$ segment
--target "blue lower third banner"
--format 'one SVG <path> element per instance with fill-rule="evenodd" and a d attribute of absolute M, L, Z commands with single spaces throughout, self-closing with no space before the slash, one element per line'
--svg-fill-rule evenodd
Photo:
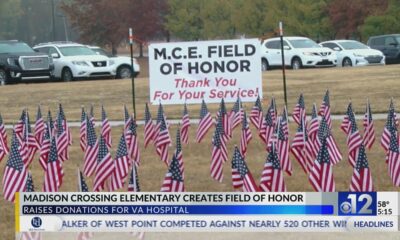
<path fill-rule="evenodd" d="M 231 231 L 250 232 L 256 231 L 265 232 L 284 232 L 288 231 L 307 232 L 385 231 L 399 231 L 399 192 L 333 193 L 142 193 L 70 193 L 21 193 L 17 195 L 15 211 L 16 223 L 16 232 L 82 232 L 86 231 L 95 232 L 130 232 L 134 231 L 155 232 L 170 232 L 193 231 L 216 232 Z"/>

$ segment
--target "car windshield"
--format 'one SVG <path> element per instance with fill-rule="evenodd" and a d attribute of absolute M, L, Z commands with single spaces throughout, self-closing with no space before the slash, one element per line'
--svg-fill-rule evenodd
<path fill-rule="evenodd" d="M 296 40 L 289 40 L 289 41 L 294 48 L 322 48 L 317 43 L 310 39 L 298 39 Z"/>
<path fill-rule="evenodd" d="M 26 44 L 21 42 L 9 42 L 5 43 L 0 43 L 0 53 L 21 53 L 34 52 L 34 50 Z"/>
<path fill-rule="evenodd" d="M 96 55 L 96 53 L 90 49 L 86 47 L 82 46 L 68 46 L 64 47 L 59 47 L 59 48 L 61 52 L 64 56 L 73 56 L 90 55 Z"/>
<path fill-rule="evenodd" d="M 340 42 L 340 43 L 344 49 L 348 50 L 357 49 L 367 49 L 369 48 L 365 45 L 359 42 L 355 41 L 346 41 L 344 42 Z"/>
<path fill-rule="evenodd" d="M 104 49 L 100 48 L 92 48 L 93 51 L 100 55 L 105 55 L 103 56 L 111 57 L 111 54 L 107 53 Z"/>

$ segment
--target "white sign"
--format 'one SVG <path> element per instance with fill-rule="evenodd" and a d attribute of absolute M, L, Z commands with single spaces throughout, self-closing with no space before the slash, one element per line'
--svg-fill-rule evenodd
<path fill-rule="evenodd" d="M 157 105 L 160 101 L 165 104 L 200 103 L 204 99 L 207 103 L 220 102 L 223 97 L 226 102 L 235 102 L 239 96 L 243 102 L 248 101 L 254 101 L 262 92 L 261 62 L 260 51 L 260 43 L 258 39 L 240 39 L 236 40 L 205 41 L 151 44 L 149 48 L 150 92 L 150 102 Z"/>

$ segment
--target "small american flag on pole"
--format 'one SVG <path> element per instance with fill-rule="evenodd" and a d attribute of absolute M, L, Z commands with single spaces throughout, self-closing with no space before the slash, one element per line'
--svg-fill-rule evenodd
<path fill-rule="evenodd" d="M 366 111 L 365 113 L 363 122 L 364 130 L 363 142 L 364 142 L 366 148 L 371 149 L 375 141 L 375 132 L 373 120 L 372 115 L 371 107 L 369 101 L 369 99 L 367 102 Z"/>
<path fill-rule="evenodd" d="M 326 138 L 323 138 L 321 146 L 319 152 L 309 176 L 309 180 L 311 184 L 315 191 L 320 192 L 335 192 L 335 182 L 334 182 L 332 166 L 329 155 L 327 142 Z"/>
<path fill-rule="evenodd" d="M 131 161 L 128 152 L 124 134 L 123 133 L 120 139 L 117 151 L 115 160 L 114 161 L 114 171 L 113 171 L 110 183 L 109 189 L 110 191 L 114 191 L 123 188 L 124 182 L 124 180 L 128 174 L 129 169 L 131 164 L 130 161 Z"/>
<path fill-rule="evenodd" d="M 176 154 L 174 154 L 170 165 L 165 177 L 160 191 L 163 192 L 184 192 L 185 190 L 184 182 L 181 171 L 180 170 L 179 162 L 177 158 Z"/>
<path fill-rule="evenodd" d="M 233 186 L 235 189 L 240 188 L 242 188 L 244 192 L 257 192 L 260 190 L 255 182 L 253 177 L 246 164 L 237 146 L 235 146 L 235 148 L 232 160 L 232 178 Z"/>
<path fill-rule="evenodd" d="M 181 138 L 181 133 L 180 135 L 181 129 L 180 131 L 179 126 L 176 135 L 176 149 L 175 154 L 177 159 L 178 159 L 180 171 L 183 179 L 184 179 L 184 165 L 182 149 Z"/>
<path fill-rule="evenodd" d="M 110 149 L 112 146 L 111 127 L 110 124 L 108 120 L 106 112 L 103 105 L 102 106 L 102 121 L 101 136 L 102 134 L 104 138 L 107 146 Z"/>
<path fill-rule="evenodd" d="M 232 131 L 240 124 L 242 123 L 243 115 L 243 110 L 242 103 L 239 97 L 237 99 L 229 115 L 229 120 L 231 124 L 231 127 Z"/>
<path fill-rule="evenodd" d="M 64 161 L 68 160 L 69 156 L 68 149 L 68 145 L 71 143 L 72 139 L 66 121 L 65 115 L 61 104 L 59 104 L 59 110 L 56 122 L 56 128 L 57 132 L 56 137 L 58 154 L 61 160 Z"/>
<path fill-rule="evenodd" d="M 26 183 L 26 187 L 25 192 L 35 192 L 34 184 L 33 182 L 32 175 L 30 171 L 28 171 L 28 173 Z"/>
<path fill-rule="evenodd" d="M 286 190 L 286 186 L 283 175 L 282 170 L 280 166 L 280 161 L 277 152 L 275 148 L 275 144 L 272 144 L 271 149 L 267 157 L 262 174 L 260 185 L 260 189 L 266 192 L 285 192 Z"/>
<path fill-rule="evenodd" d="M 267 147 L 268 146 L 274 131 L 274 127 L 273 114 L 273 106 L 271 105 L 268 110 L 266 114 L 260 129 L 259 134 L 260 137 Z"/>
<path fill-rule="evenodd" d="M 393 100 L 391 100 L 388 113 L 386 124 L 383 131 L 381 139 L 381 145 L 384 149 L 386 153 L 389 149 L 391 137 L 391 128 L 396 128 L 396 116 L 394 107 Z"/>
<path fill-rule="evenodd" d="M 44 193 L 45 192 L 58 192 L 60 187 L 62 183 L 62 179 L 63 175 L 61 163 L 59 159 L 58 158 L 56 141 L 54 137 L 53 137 L 51 141 L 50 150 L 48 158 L 46 170 L 45 175 L 45 180 L 43 188 Z"/>
<path fill-rule="evenodd" d="M 341 126 L 342 130 L 347 134 L 348 158 L 350 165 L 354 168 L 356 164 L 356 161 L 357 153 L 362 144 L 362 139 L 358 129 L 357 126 L 354 114 L 351 103 L 349 103 L 346 114 Z"/>
<path fill-rule="evenodd" d="M 171 140 L 166 122 L 163 109 L 161 103 L 160 103 L 157 117 L 156 134 L 155 144 L 157 153 L 161 158 L 161 159 L 168 167 L 168 148 L 171 143 Z"/>
<path fill-rule="evenodd" d="M 248 145 L 252 138 L 252 133 L 251 133 L 249 124 L 247 120 L 247 116 L 245 112 L 243 112 L 242 126 L 240 144 L 240 152 L 244 158 L 245 156 L 247 151 Z"/>
<path fill-rule="evenodd" d="M 287 122 L 283 120 L 285 118 L 282 116 L 280 121 L 278 121 L 278 126 L 277 145 L 279 158 L 281 162 L 281 166 L 282 170 L 286 172 L 287 174 L 291 176 L 293 171 L 292 166 L 292 164 L 289 158 L 289 143 L 288 136 L 289 135 L 285 134 L 285 130 L 286 129 L 287 129 Z M 286 124 L 286 128 L 285 128 L 285 126 Z"/>
<path fill-rule="evenodd" d="M 183 114 L 181 122 L 181 135 L 182 143 L 187 144 L 188 144 L 188 140 L 189 134 L 188 135 L 190 125 L 190 121 L 188 112 L 186 103 L 185 102 L 184 107 Z"/>
<path fill-rule="evenodd" d="M 85 152 L 87 141 L 86 137 L 87 139 L 86 132 L 87 132 L 86 128 L 87 124 L 86 119 L 86 115 L 84 107 L 82 107 L 81 110 L 81 117 L 80 134 L 80 146 L 83 152 Z"/>
<path fill-rule="evenodd" d="M 196 140 L 199 144 L 203 138 L 207 133 L 210 128 L 211 128 L 213 124 L 213 120 L 209 111 L 208 110 L 205 102 L 203 98 L 200 113 L 200 120 L 196 134 Z"/>
<path fill-rule="evenodd" d="M 293 139 L 291 147 L 291 151 L 293 155 L 299 163 L 305 173 L 308 174 L 312 168 L 313 162 L 313 154 L 314 150 L 311 148 L 314 147 L 310 143 L 309 139 L 307 135 L 307 131 L 305 126 L 304 119 L 300 119 L 300 123 L 297 130 L 296 134 Z"/>
<path fill-rule="evenodd" d="M 39 162 L 42 167 L 45 172 L 47 168 L 47 165 L 50 149 L 51 142 L 49 125 L 46 122 L 45 127 L 45 129 L 43 139 L 40 150 Z"/>
<path fill-rule="evenodd" d="M 132 164 L 132 165 L 129 178 L 128 191 L 133 192 L 140 192 L 139 177 L 138 179 L 137 169 L 136 165 Z"/>
<path fill-rule="evenodd" d="M 32 132 L 28 114 L 27 110 L 24 110 L 25 114 L 23 114 L 24 118 L 23 125 L 23 132 L 18 135 L 17 135 L 19 142 L 20 140 L 20 145 L 21 157 L 22 157 L 27 168 L 28 168 L 31 163 L 33 159 L 35 154 L 40 147 L 40 146 Z"/>
<path fill-rule="evenodd" d="M 252 108 L 250 115 L 250 120 L 255 127 L 259 130 L 261 128 L 263 120 L 263 111 L 260 98 L 259 95 L 256 100 L 255 104 Z"/>
<path fill-rule="evenodd" d="M 87 146 L 85 150 L 84 161 L 84 167 L 83 172 L 86 176 L 90 177 L 94 172 L 96 168 L 97 162 L 98 151 L 99 145 L 98 147 L 98 142 L 96 139 L 96 135 L 93 124 L 87 124 Z M 89 119 L 87 115 L 86 121 L 89 122 Z"/>
<path fill-rule="evenodd" d="M 106 181 L 111 175 L 114 170 L 114 162 L 108 149 L 105 140 L 103 136 L 101 134 L 99 141 L 99 149 L 97 159 L 97 165 L 95 171 L 96 173 L 94 183 L 93 191 L 97 192 L 103 190 Z"/>
<path fill-rule="evenodd" d="M 223 164 L 227 159 L 226 151 L 223 149 L 226 149 L 226 145 L 225 138 L 222 136 L 224 135 L 223 128 L 222 120 L 221 116 L 219 116 L 212 142 L 213 145 L 210 170 L 212 178 L 220 182 L 222 182 L 223 176 Z"/>
<path fill-rule="evenodd" d="M 305 122 L 306 120 L 306 115 L 305 104 L 303 94 L 300 94 L 298 101 L 298 102 L 294 108 L 293 111 L 292 116 L 294 121 L 299 125 L 300 125 L 302 121 Z"/>
<path fill-rule="evenodd" d="M 125 133 L 125 137 L 126 143 L 128 147 L 128 151 L 130 159 L 138 166 L 140 165 L 140 155 L 138 139 L 137 132 L 137 126 L 136 121 L 132 115 L 130 122 L 130 126 Z"/>
<path fill-rule="evenodd" d="M 221 100 L 220 107 L 218 113 L 222 120 L 223 131 L 225 136 L 229 139 L 232 137 L 232 124 L 229 117 L 227 113 L 225 102 L 223 98 Z"/>
<path fill-rule="evenodd" d="M 5 200 L 12 202 L 14 201 L 16 191 L 17 192 L 21 192 L 25 190 L 27 176 L 27 172 L 19 150 L 19 143 L 15 132 L 14 130 L 12 139 L 11 150 L 9 158 L 6 164 L 4 173 L 2 181 L 3 187 L 3 195 Z"/>
<path fill-rule="evenodd" d="M 124 131 L 125 131 L 129 128 L 131 117 L 130 119 L 130 115 L 126 106 L 125 104 L 124 107 Z M 147 104 L 146 105 L 147 107 Z"/>
<path fill-rule="evenodd" d="M 350 187 L 350 191 L 355 192 L 369 192 L 374 191 L 374 188 L 371 174 L 366 154 L 364 145 L 362 144 L 357 152 L 357 158 L 356 163 L 351 180 Z"/>
<path fill-rule="evenodd" d="M 323 101 L 320 106 L 319 113 L 320 116 L 324 116 L 330 129 L 332 128 L 331 116 L 330 101 L 329 90 L 327 90 L 323 99 Z"/>
<path fill-rule="evenodd" d="M 400 186 L 400 159 L 399 142 L 398 133 L 395 127 L 396 126 L 392 126 L 389 131 L 390 131 L 390 140 L 389 149 L 387 154 L 388 164 L 389 175 L 391 178 L 392 182 L 394 186 Z"/>
<path fill-rule="evenodd" d="M 3 121 L 3 120 L 0 114 L 0 162 L 1 162 L 5 155 L 9 154 L 9 149 L 7 143 L 7 135 Z"/>
<path fill-rule="evenodd" d="M 342 158 L 342 156 L 336 142 L 331 133 L 331 131 L 326 121 L 325 116 L 323 116 L 319 127 L 318 133 L 318 137 L 317 139 L 318 149 L 320 149 L 323 141 L 326 141 L 327 143 L 328 152 L 331 160 L 331 163 L 334 165 L 338 163 Z"/>
<path fill-rule="evenodd" d="M 81 171 L 78 168 L 78 191 L 81 192 L 89 192 L 89 189 L 86 183 Z M 92 236 L 93 238 L 93 233 L 91 232 L 79 232 L 77 238 L 77 240 L 89 240 Z"/>
<path fill-rule="evenodd" d="M 148 103 L 146 103 L 145 108 L 145 116 L 144 135 L 144 143 L 145 149 L 151 141 L 154 141 L 156 133 L 155 130 L 155 126 L 154 126 L 150 111 L 149 110 Z"/>
<path fill-rule="evenodd" d="M 44 130 L 45 132 L 45 126 L 41 111 L 41 108 L 39 104 L 37 111 L 35 126 L 35 137 L 39 145 L 40 146 L 43 140 Z"/>

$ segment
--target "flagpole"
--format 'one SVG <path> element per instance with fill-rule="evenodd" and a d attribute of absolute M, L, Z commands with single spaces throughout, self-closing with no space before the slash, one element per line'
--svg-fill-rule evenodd
<path fill-rule="evenodd" d="M 135 97 L 135 83 L 134 74 L 133 57 L 133 33 L 132 28 L 129 28 L 129 39 L 130 49 L 131 65 L 132 75 L 131 73 L 132 89 L 132 97 L 133 109 L 135 117 L 136 117 Z"/>

